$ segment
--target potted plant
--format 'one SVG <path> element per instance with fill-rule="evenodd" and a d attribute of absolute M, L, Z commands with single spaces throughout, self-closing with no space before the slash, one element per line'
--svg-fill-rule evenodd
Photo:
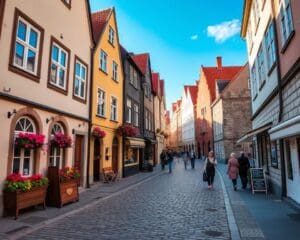
<path fill-rule="evenodd" d="M 50 145 L 55 147 L 62 148 L 67 148 L 72 146 L 72 139 L 71 137 L 64 134 L 60 132 L 56 132 L 50 141 Z"/>
<path fill-rule="evenodd" d="M 94 136 L 96 138 L 104 138 L 106 136 L 106 132 L 102 130 L 98 127 L 95 127 L 92 132 L 92 136 Z"/>
<path fill-rule="evenodd" d="M 15 141 L 15 145 L 21 148 L 32 149 L 36 149 L 42 147 L 42 146 L 44 143 L 45 135 L 32 133 L 24 133 L 20 132 L 16 138 Z"/>
<path fill-rule="evenodd" d="M 120 136 L 127 137 L 134 137 L 138 135 L 139 135 L 139 129 L 129 124 L 124 124 L 120 126 L 119 126 L 117 130 L 117 132 Z"/>
<path fill-rule="evenodd" d="M 6 177 L 5 186 L 3 191 L 4 209 L 4 216 L 14 214 L 16 220 L 19 214 L 19 210 L 22 209 L 37 205 L 42 204 L 45 209 L 45 204 L 47 188 L 48 184 L 48 179 L 39 174 L 28 177 L 23 177 L 18 173 L 13 173 Z"/>
<path fill-rule="evenodd" d="M 79 199 L 78 184 L 79 186 L 80 175 L 79 171 L 73 167 L 65 167 L 58 170 L 58 167 L 50 166 L 48 169 L 48 175 L 50 182 L 50 184 L 47 195 L 47 204 L 53 206 L 61 207 L 65 204 L 71 202 L 78 201 Z"/>

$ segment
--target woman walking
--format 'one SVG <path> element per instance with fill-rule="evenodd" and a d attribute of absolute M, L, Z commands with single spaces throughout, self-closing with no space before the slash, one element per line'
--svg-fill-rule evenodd
<path fill-rule="evenodd" d="M 208 188 L 209 189 L 213 188 L 213 185 L 215 173 L 215 166 L 217 165 L 217 161 L 214 157 L 214 152 L 212 151 L 210 151 L 207 158 L 205 160 L 204 169 L 206 173 L 207 176 Z"/>
<path fill-rule="evenodd" d="M 238 190 L 237 189 L 237 180 L 239 172 L 239 165 L 238 161 L 235 156 L 235 153 L 231 153 L 228 162 L 227 171 L 228 177 L 232 180 L 234 191 Z"/>

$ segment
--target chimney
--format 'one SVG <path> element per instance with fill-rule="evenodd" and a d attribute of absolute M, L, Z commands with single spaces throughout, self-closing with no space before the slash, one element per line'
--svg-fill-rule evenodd
<path fill-rule="evenodd" d="M 221 56 L 217 56 L 216 59 L 216 61 L 217 69 L 220 70 L 222 69 L 222 57 Z"/>

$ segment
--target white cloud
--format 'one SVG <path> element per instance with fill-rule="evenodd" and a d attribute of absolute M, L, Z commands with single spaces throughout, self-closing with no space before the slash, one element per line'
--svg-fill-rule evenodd
<path fill-rule="evenodd" d="M 196 34 L 197 35 L 193 35 L 189 38 L 194 41 L 198 39 L 198 35 Z"/>
<path fill-rule="evenodd" d="M 220 24 L 209 26 L 207 28 L 207 33 L 209 37 L 213 37 L 217 43 L 222 43 L 228 39 L 232 37 L 240 32 L 241 25 L 240 20 L 236 19 L 233 19 L 233 20 L 220 23 Z"/>

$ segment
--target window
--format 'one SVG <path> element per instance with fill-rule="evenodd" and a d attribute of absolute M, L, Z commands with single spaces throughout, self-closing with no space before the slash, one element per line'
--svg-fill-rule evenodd
<path fill-rule="evenodd" d="M 105 117 L 105 92 L 102 90 L 98 88 L 98 92 L 97 105 L 97 115 L 102 116 L 100 117 Z"/>
<path fill-rule="evenodd" d="M 263 47 L 261 46 L 258 52 L 258 57 L 257 62 L 258 60 L 258 65 L 259 81 L 259 87 L 261 88 L 264 82 L 266 76 L 265 75 L 264 64 L 264 60 Z"/>
<path fill-rule="evenodd" d="M 111 114 L 110 119 L 114 121 L 117 121 L 117 99 L 115 97 L 111 97 Z"/>
<path fill-rule="evenodd" d="M 145 129 L 148 130 L 149 128 L 149 113 L 147 109 L 145 109 Z"/>
<path fill-rule="evenodd" d="M 272 141 L 271 144 L 271 163 L 272 167 L 277 168 L 278 168 L 278 164 L 277 151 L 277 145 L 276 141 Z"/>
<path fill-rule="evenodd" d="M 14 51 L 11 55 L 9 69 L 37 81 L 40 76 L 40 67 L 42 47 L 43 29 L 37 25 L 29 18 L 18 10 L 16 10 L 14 28 L 14 32 L 11 51 Z"/>
<path fill-rule="evenodd" d="M 138 77 L 137 72 L 135 69 L 133 72 L 133 84 L 136 89 L 138 86 Z"/>
<path fill-rule="evenodd" d="M 253 2 L 252 9 L 253 17 L 255 28 L 256 30 L 260 19 L 260 15 L 258 3 L 258 0 L 254 0 Z"/>
<path fill-rule="evenodd" d="M 126 106 L 126 122 L 131 123 L 132 121 L 132 103 L 130 99 L 127 99 Z"/>
<path fill-rule="evenodd" d="M 281 36 L 282 40 L 281 42 L 282 46 L 284 46 L 289 37 L 294 30 L 292 15 L 291 9 L 290 2 L 289 0 L 284 0 L 283 2 L 282 0 L 282 5 L 280 11 L 280 18 Z"/>
<path fill-rule="evenodd" d="M 134 104 L 134 124 L 135 126 L 139 126 L 139 106 L 136 104 Z"/>
<path fill-rule="evenodd" d="M 18 147 L 20 146 L 14 145 L 13 154 L 13 159 L 12 172 L 15 173 L 19 173 L 23 176 L 27 177 L 32 175 L 33 173 L 34 149 L 27 149 Z M 17 137 L 20 132 L 25 133 L 36 133 L 36 131 L 34 123 L 31 118 L 25 117 L 21 117 L 17 122 L 15 128 L 14 134 L 15 138 Z"/>
<path fill-rule="evenodd" d="M 113 46 L 114 44 L 115 32 L 112 27 L 109 27 L 109 39 L 108 37 L 109 44 L 110 42 Z"/>
<path fill-rule="evenodd" d="M 257 95 L 257 87 L 256 68 L 255 62 L 254 61 L 251 71 L 251 81 L 252 87 L 251 85 L 252 93 L 252 97 L 254 100 Z"/>
<path fill-rule="evenodd" d="M 63 149 L 52 145 L 50 148 L 49 159 L 49 166 L 56 166 L 60 168 L 62 168 L 63 160 Z M 64 133 L 64 131 L 62 125 L 59 123 L 54 123 L 54 124 L 51 130 L 51 134 L 50 138 L 53 138 L 55 134 L 56 133 L 61 132 L 59 133 Z"/>
<path fill-rule="evenodd" d="M 276 60 L 275 44 L 274 37 L 274 23 L 272 22 L 269 26 L 267 31 L 265 35 L 265 46 L 267 51 L 268 69 L 269 71 L 275 62 Z"/>
<path fill-rule="evenodd" d="M 292 162 L 291 155 L 290 142 L 291 141 L 287 140 L 285 142 L 285 149 L 287 165 L 287 177 L 291 180 L 293 180 L 293 171 Z"/>
<path fill-rule="evenodd" d="M 71 6 L 71 1 L 73 0 L 60 0 L 65 4 L 66 8 L 67 6 L 70 10 Z"/>
<path fill-rule="evenodd" d="M 125 153 L 125 165 L 134 165 L 138 164 L 139 156 L 139 149 L 137 148 L 132 148 L 128 146 L 126 146 Z"/>
<path fill-rule="evenodd" d="M 114 60 L 112 63 L 112 79 L 116 81 L 118 80 L 118 65 Z"/>
<path fill-rule="evenodd" d="M 57 88 L 62 90 L 67 93 L 68 70 L 69 60 L 69 53 L 70 51 L 65 48 L 62 44 L 58 43 L 58 41 L 53 38 L 51 40 L 51 54 L 49 64 L 49 77 L 48 81 L 49 85 L 48 86 Z"/>
<path fill-rule="evenodd" d="M 77 57 L 75 55 L 75 68 L 74 91 L 74 98 L 84 102 L 86 101 L 86 97 L 87 81 L 87 65 Z"/>
<path fill-rule="evenodd" d="M 250 19 L 249 20 L 247 33 L 248 47 L 248 51 L 250 52 L 252 48 L 253 45 L 252 26 Z"/>
<path fill-rule="evenodd" d="M 1 32 L 3 19 L 4 15 L 5 1 L 6 0 L 1 0 L 0 3 L 0 38 L 1 36 Z"/>
<path fill-rule="evenodd" d="M 107 54 L 102 50 L 101 49 L 100 56 L 100 68 L 103 72 L 107 73 Z"/>

